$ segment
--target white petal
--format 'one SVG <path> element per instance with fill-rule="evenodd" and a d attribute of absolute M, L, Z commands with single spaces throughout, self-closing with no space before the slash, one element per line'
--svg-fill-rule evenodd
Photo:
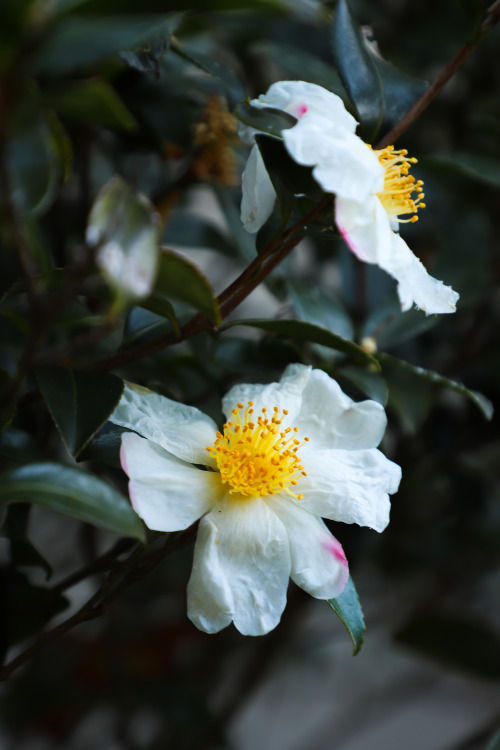
<path fill-rule="evenodd" d="M 429 275 L 423 265 L 400 236 L 392 231 L 390 219 L 378 198 L 374 195 L 363 203 L 345 199 L 338 196 L 336 200 L 336 222 L 347 244 L 360 260 L 378 265 L 398 281 L 398 292 L 403 311 L 409 309 L 413 302 L 427 313 L 454 313 L 459 295 L 451 288 Z"/>
<path fill-rule="evenodd" d="M 323 448 L 336 448 L 358 450 L 379 446 L 385 431 L 387 421 L 383 406 L 373 401 L 367 400 L 357 403 L 344 394 L 337 382 L 321 370 L 314 369 L 303 392 L 301 409 L 294 422 L 300 429 L 298 436 L 301 440 L 307 435 L 311 440 L 299 454 L 304 457 L 307 452 Z"/>
<path fill-rule="evenodd" d="M 259 415 L 262 408 L 266 408 L 271 417 L 273 408 L 276 405 L 280 410 L 285 409 L 289 412 L 288 423 L 292 423 L 296 415 L 300 411 L 303 391 L 309 379 L 312 369 L 311 367 L 296 363 L 287 367 L 280 381 L 265 385 L 257 384 L 239 384 L 232 387 L 224 397 L 222 401 L 222 410 L 228 420 L 230 418 L 232 409 L 236 408 L 237 403 L 241 402 L 246 406 L 249 401 L 253 401 L 254 417 Z"/>
<path fill-rule="evenodd" d="M 286 527 L 290 547 L 292 568 L 291 577 L 295 583 L 315 598 L 326 599 L 338 596 L 344 589 L 349 574 L 347 562 L 341 546 L 327 528 L 323 521 L 287 499 L 284 495 L 274 495 L 265 499 Z"/>
<path fill-rule="evenodd" d="M 122 445 L 120 454 L 122 466 L 130 479 L 129 492 L 133 507 L 149 528 L 160 531 L 175 531 L 187 528 L 199 518 L 212 509 L 225 493 L 218 473 L 197 469 L 180 461 L 156 444 L 133 433 L 125 433 L 122 437 Z"/>
<path fill-rule="evenodd" d="M 286 594 L 290 568 L 290 555 L 286 531 L 282 523 L 261 498 L 237 499 L 229 497 L 203 518 L 200 523 L 195 549 L 192 574 L 188 586 L 188 616 L 199 629 L 209 633 L 216 632 L 233 620 L 236 628 L 244 635 L 262 635 L 273 629 L 279 621 L 286 603 Z"/>
<path fill-rule="evenodd" d="M 113 423 L 127 428 L 153 441 L 177 457 L 190 463 L 214 465 L 214 461 L 206 450 L 207 446 L 213 445 L 218 427 L 211 418 L 196 408 L 179 403 L 132 383 L 126 383 L 123 395 L 115 411 L 109 419 Z"/>
<path fill-rule="evenodd" d="M 272 84 L 266 93 L 258 98 L 251 101 L 252 105 L 258 107 L 271 107 L 283 110 L 298 118 L 302 117 L 309 113 L 317 113 L 329 118 L 338 127 L 354 133 L 357 123 L 354 117 L 348 113 L 340 97 L 319 85 L 302 81 L 280 81 Z"/>
<path fill-rule="evenodd" d="M 308 476 L 300 479 L 295 491 L 305 496 L 298 503 L 310 513 L 346 523 L 355 523 L 381 531 L 386 527 L 389 521 L 390 503 L 388 495 L 397 491 L 401 477 L 401 468 L 386 458 L 381 452 L 375 449 L 368 449 L 359 451 L 333 450 L 310 451 L 301 459 Z"/>
<path fill-rule="evenodd" d="M 241 221 L 248 232 L 255 233 L 262 227 L 272 213 L 276 197 L 274 189 L 257 145 L 254 145 L 250 153 L 242 178 Z"/>
<path fill-rule="evenodd" d="M 420 260 L 413 254 L 408 246 L 399 235 L 393 235 L 393 255 L 391 259 L 390 267 L 385 268 L 398 282 L 398 293 L 403 311 L 411 307 L 413 302 L 421 309 L 428 314 L 437 313 L 453 313 L 456 309 L 456 303 L 459 298 L 459 294 L 439 280 L 429 275 Z"/>
<path fill-rule="evenodd" d="M 359 138 L 351 132 L 345 130 L 338 132 L 331 122 L 323 117 L 305 116 L 292 128 L 282 132 L 286 148 L 295 161 L 305 166 L 314 166 L 313 176 L 325 191 L 335 193 L 347 199 L 360 200 L 382 189 L 383 185 L 384 171 L 373 151 Z"/>

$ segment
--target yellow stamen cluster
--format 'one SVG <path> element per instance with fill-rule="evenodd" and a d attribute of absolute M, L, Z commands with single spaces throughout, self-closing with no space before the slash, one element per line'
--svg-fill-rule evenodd
<path fill-rule="evenodd" d="M 408 219 L 402 219 L 398 217 L 405 214 L 416 214 L 417 210 L 426 207 L 422 200 L 425 196 L 422 190 L 423 180 L 416 180 L 414 176 L 409 174 L 412 165 L 418 162 L 414 156 L 409 159 L 407 149 L 395 150 L 393 146 L 389 146 L 384 149 L 374 151 L 385 170 L 384 185 L 383 192 L 377 194 L 386 212 L 400 223 L 417 222 L 419 217 L 415 215 Z M 417 197 L 412 197 L 415 192 Z"/>
<path fill-rule="evenodd" d="M 306 436 L 302 444 L 297 438 L 298 427 L 280 429 L 283 420 L 288 414 L 287 410 L 280 411 L 275 405 L 272 417 L 268 418 L 267 409 L 263 407 L 261 415 L 254 417 L 253 401 L 249 401 L 246 407 L 238 402 L 237 408 L 232 410 L 232 418 L 223 427 L 223 433 L 217 432 L 216 440 L 213 446 L 207 447 L 207 451 L 215 458 L 223 482 L 229 485 L 231 494 L 238 494 L 248 497 L 262 497 L 284 491 L 300 500 L 304 495 L 297 495 L 288 488 L 296 485 L 301 476 L 306 475 L 297 452 L 310 439 Z"/>

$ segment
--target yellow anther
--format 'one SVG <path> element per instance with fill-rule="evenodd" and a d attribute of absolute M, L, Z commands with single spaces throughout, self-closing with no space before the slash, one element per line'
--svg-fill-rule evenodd
<path fill-rule="evenodd" d="M 282 432 L 278 432 L 278 426 L 288 412 L 281 411 L 277 406 L 273 407 L 274 418 L 270 421 L 260 415 L 254 423 L 250 418 L 252 401 L 245 406 L 238 402 L 238 408 L 232 410 L 233 421 L 228 421 L 224 426 L 224 433 L 218 432 L 214 445 L 206 448 L 215 460 L 223 483 L 229 485 L 229 493 L 246 497 L 262 497 L 284 491 L 296 498 L 298 497 L 289 487 L 295 487 L 304 471 L 297 452 L 310 438 L 305 438 L 302 444 L 294 437 L 300 428 L 294 427 L 291 437 L 292 428 L 288 427 Z M 265 415 L 267 410 L 264 406 L 261 411 Z"/>
<path fill-rule="evenodd" d="M 418 161 L 415 157 L 409 157 L 406 149 L 395 150 L 393 144 L 383 149 L 374 151 L 385 171 L 383 191 L 377 195 L 389 216 L 400 223 L 414 223 L 417 219 L 416 215 L 409 218 L 399 218 L 405 215 L 414 214 L 421 208 L 425 208 L 425 204 L 421 202 L 424 195 L 421 191 L 423 184 L 423 180 L 416 180 L 414 176 L 409 174 L 410 167 Z M 411 197 L 416 193 L 416 197 Z"/>

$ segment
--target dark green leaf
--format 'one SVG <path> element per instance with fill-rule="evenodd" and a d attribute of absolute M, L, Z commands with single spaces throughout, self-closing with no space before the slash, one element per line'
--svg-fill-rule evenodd
<path fill-rule="evenodd" d="M 171 47 L 171 51 L 180 56 L 204 72 L 216 78 L 224 85 L 227 96 L 231 103 L 238 101 L 244 96 L 244 90 L 242 84 L 234 73 L 231 67 L 223 64 L 215 59 L 185 46 L 177 42 L 172 42 Z"/>
<path fill-rule="evenodd" d="M 247 326 L 264 330 L 282 337 L 295 339 L 325 346 L 348 355 L 367 364 L 373 365 L 380 370 L 377 360 L 351 341 L 347 340 L 323 327 L 295 319 L 273 320 L 248 319 L 234 321 L 226 325 L 226 329 L 238 325 Z"/>
<path fill-rule="evenodd" d="M 220 311 L 216 297 L 208 280 L 198 267 L 186 257 L 170 249 L 162 248 L 156 282 L 153 293 L 157 297 L 167 297 L 189 305 L 206 315 L 217 325 L 221 322 Z"/>
<path fill-rule="evenodd" d="M 117 468 L 121 468 L 120 454 L 121 442 L 121 435 L 128 430 L 109 423 L 83 450 L 79 457 L 81 461 L 97 461 Z"/>
<path fill-rule="evenodd" d="M 324 194 L 321 188 L 312 176 L 312 168 L 297 164 L 290 156 L 281 140 L 264 135 L 257 135 L 255 139 L 260 151 L 267 170 L 273 182 L 275 177 L 279 179 L 281 185 L 293 194 L 303 194 L 316 200 L 320 199 Z"/>
<path fill-rule="evenodd" d="M 111 86 L 104 79 L 95 77 L 89 79 L 74 81 L 64 86 L 49 91 L 46 95 L 46 102 L 61 116 L 78 121 L 101 125 L 119 130 L 132 131 L 138 128 L 137 122 Z"/>
<path fill-rule="evenodd" d="M 456 152 L 448 155 L 439 155 L 426 157 L 420 160 L 422 166 L 454 175 L 461 176 L 496 188 L 500 187 L 500 161 L 494 159 L 494 158 L 467 152 Z"/>
<path fill-rule="evenodd" d="M 344 590 L 339 596 L 326 601 L 338 616 L 346 628 L 351 638 L 353 646 L 353 655 L 358 654 L 362 647 L 366 630 L 363 613 L 356 589 L 350 576 Z"/>
<path fill-rule="evenodd" d="M 12 502 L 25 502 L 42 506 L 80 520 L 111 531 L 119 535 L 135 538 L 141 541 L 145 540 L 144 527 L 128 501 L 113 487 L 95 476 L 68 465 L 47 462 L 28 465 L 13 470 L 1 476 L 0 491 L 0 505 Z"/>
<path fill-rule="evenodd" d="M 129 312 L 126 318 L 124 333 L 124 342 L 128 345 L 142 343 L 158 336 L 170 333 L 174 330 L 171 324 L 165 316 L 161 316 L 141 307 L 133 307 Z"/>
<path fill-rule="evenodd" d="M 383 59 L 376 48 L 376 44 L 369 41 L 351 14 L 347 0 L 339 0 L 333 25 L 333 54 L 342 82 L 354 104 L 366 138 L 369 142 L 373 142 L 380 130 L 388 130 L 397 122 L 424 92 L 428 86 L 426 82 L 408 75 Z"/>
<path fill-rule="evenodd" d="M 351 14 L 347 0 L 338 0 L 332 28 L 333 56 L 342 82 L 351 99 L 355 106 L 358 117 L 363 126 L 365 136 L 369 142 L 373 142 L 381 126 L 385 107 L 384 92 L 380 75 L 372 55 L 368 49 L 360 28 Z"/>
<path fill-rule="evenodd" d="M 476 391 L 469 389 L 461 383 L 452 380 L 432 371 L 416 366 L 387 354 L 381 352 L 376 355 L 378 359 L 384 367 L 388 365 L 414 375 L 419 378 L 459 393 L 466 398 L 472 401 L 483 414 L 488 421 L 492 418 L 494 409 L 491 401 L 482 394 Z"/>
<path fill-rule="evenodd" d="M 255 256 L 255 235 L 245 230 L 241 221 L 239 201 L 235 195 L 235 191 L 225 186 L 219 186 L 217 185 L 213 187 L 231 234 L 231 238 L 235 246 L 241 257 L 247 261 L 251 261 Z"/>
<path fill-rule="evenodd" d="M 38 567 L 44 570 L 46 579 L 50 578 L 52 574 L 52 567 L 31 542 L 27 535 L 30 507 L 23 505 L 18 506 L 11 506 L 8 511 L 6 519 L 0 532 L 4 534 L 10 540 L 10 554 L 12 563 L 16 566 Z"/>
<path fill-rule="evenodd" d="M 172 35 L 182 20 L 184 14 L 180 13 L 175 13 L 170 16 L 167 27 L 163 29 L 161 33 L 144 43 L 137 49 L 121 52 L 120 55 L 131 67 L 141 72 L 146 72 L 153 73 L 158 79 L 160 75 L 160 64 L 162 59 L 167 53 L 170 46 Z"/>
<path fill-rule="evenodd" d="M 383 370 L 387 385 L 389 396 L 388 403 L 397 415 L 404 430 L 411 434 L 415 434 L 428 416 L 435 401 L 435 395 L 428 381 L 421 379 L 414 373 L 401 368 L 391 368 L 387 367 Z"/>
<path fill-rule="evenodd" d="M 76 457 L 107 420 L 117 406 L 123 392 L 123 381 L 116 376 L 108 373 L 79 372 L 55 366 L 50 366 L 37 369 L 37 377 L 44 399 L 65 444 L 70 454 Z"/>
<path fill-rule="evenodd" d="M 136 48 L 149 39 L 168 31 L 170 19 L 167 14 L 148 16 L 128 15 L 75 17 L 68 16 L 61 21 L 35 55 L 35 64 L 38 71 L 45 73 L 56 72 L 59 76 L 65 71 L 89 65 L 120 51 Z"/>
<path fill-rule="evenodd" d="M 114 177 L 101 189 L 92 208 L 87 229 L 87 241 L 89 245 L 98 247 L 96 261 L 107 281 L 116 293 L 119 307 L 126 300 L 143 298 L 148 295 L 152 289 L 157 270 L 159 249 L 159 219 L 152 206 L 144 196 L 136 193 L 132 189 L 121 177 Z"/>
<path fill-rule="evenodd" d="M 396 635 L 397 641 L 428 656 L 452 667 L 484 677 L 496 680 L 500 679 L 500 640 L 497 634 L 479 622 L 446 615 L 432 614 L 417 616 L 408 622 Z"/>
<path fill-rule="evenodd" d="M 237 104 L 233 111 L 234 116 L 244 124 L 260 132 L 268 134 L 277 138 L 281 138 L 282 131 L 292 127 L 297 123 L 297 119 L 290 114 L 286 112 L 272 108 L 260 108 L 251 106 L 248 99 Z"/>
<path fill-rule="evenodd" d="M 41 215 L 48 209 L 55 195 L 56 188 L 61 175 L 58 151 L 52 140 L 52 134 L 46 119 L 41 115 L 33 115 L 24 123 L 20 123 L 13 138 L 10 140 L 7 155 L 8 166 L 12 185 L 12 196 L 18 210 L 24 214 Z"/>
<path fill-rule="evenodd" d="M 13 396 L 14 392 L 14 382 L 8 372 L 0 367 L 0 432 L 10 425 L 16 410 L 16 401 Z"/>
<path fill-rule="evenodd" d="M 228 255 L 234 256 L 234 248 L 232 244 L 217 227 L 196 214 L 180 211 L 176 211 L 175 215 L 167 222 L 163 236 L 163 240 L 168 244 L 199 248 L 208 248 L 213 249 Z M 241 220 L 238 218 L 239 222 L 241 226 Z"/>

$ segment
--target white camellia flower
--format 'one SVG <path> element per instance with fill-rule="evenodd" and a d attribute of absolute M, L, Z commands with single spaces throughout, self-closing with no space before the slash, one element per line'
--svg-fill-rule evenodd
<path fill-rule="evenodd" d="M 284 608 L 289 577 L 315 598 L 327 599 L 340 595 L 348 579 L 348 566 L 341 546 L 328 530 L 321 517 L 363 525 L 382 531 L 389 522 L 389 494 L 397 491 L 402 471 L 376 448 L 386 430 L 385 410 L 375 401 L 353 402 L 326 373 L 297 363 L 288 367 L 279 383 L 234 386 L 221 402 L 227 421 L 221 433 L 212 419 L 196 408 L 177 403 L 141 387 L 127 383 L 122 398 L 110 421 L 134 431 L 122 436 L 121 463 L 130 480 L 129 491 L 133 507 L 149 528 L 166 532 L 182 530 L 200 519 L 188 592 L 188 616 L 199 629 L 212 634 L 232 623 L 242 634 L 261 635 L 276 627 Z"/>
<path fill-rule="evenodd" d="M 425 268 L 398 233 L 399 224 L 417 221 L 418 208 L 425 208 L 421 183 L 408 172 L 417 159 L 408 157 L 406 150 L 396 150 L 391 146 L 381 150 L 374 150 L 354 134 L 358 123 L 345 109 L 343 102 L 338 96 L 317 85 L 300 81 L 280 81 L 272 85 L 266 94 L 250 102 L 253 107 L 280 109 L 298 118 L 296 125 L 282 131 L 283 141 L 290 156 L 301 165 L 313 167 L 313 177 L 325 191 L 335 194 L 335 217 L 336 223 L 347 244 L 361 261 L 378 265 L 397 280 L 399 298 L 403 310 L 408 310 L 414 303 L 428 314 L 454 312 L 459 295 L 452 289 L 429 275 Z M 275 194 L 258 147 L 254 145 L 242 178 L 241 219 L 248 232 L 256 232 L 268 219 L 273 209 Z M 256 134 L 249 128 L 242 128 L 242 136 L 245 141 Z"/>

